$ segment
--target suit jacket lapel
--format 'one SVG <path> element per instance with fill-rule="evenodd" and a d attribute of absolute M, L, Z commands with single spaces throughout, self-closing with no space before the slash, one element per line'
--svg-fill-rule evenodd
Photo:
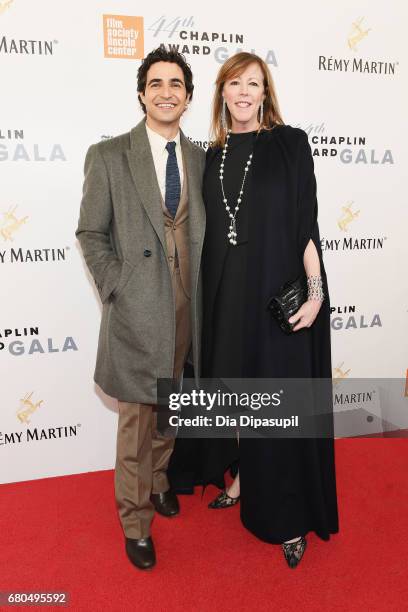
<path fill-rule="evenodd" d="M 127 152 L 128 162 L 135 187 L 152 225 L 156 232 L 165 252 L 167 252 L 161 200 L 161 194 L 157 179 L 153 158 L 145 126 L 145 119 L 130 131 L 130 148 Z M 202 177 L 191 146 L 185 135 L 181 131 L 180 138 L 185 167 L 188 189 L 190 242 L 202 245 L 205 229 L 205 212 L 202 199 Z"/>
<path fill-rule="evenodd" d="M 165 252 L 167 252 L 163 218 L 163 213 L 161 205 L 161 195 L 156 173 L 152 154 L 145 126 L 145 120 L 142 120 L 130 133 L 130 143 L 131 147 L 127 152 L 127 156 L 132 177 L 138 194 L 153 227 L 156 232 Z"/>

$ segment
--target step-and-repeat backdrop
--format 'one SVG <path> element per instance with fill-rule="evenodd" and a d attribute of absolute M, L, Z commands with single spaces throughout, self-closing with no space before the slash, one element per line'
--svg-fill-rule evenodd
<path fill-rule="evenodd" d="M 290 2 L 268 7 L 243 2 L 194 5 L 189 1 L 138 3 L 128 0 L 57 1 L 53 0 L 0 0 L 0 358 L 1 380 L 0 415 L 0 482 L 7 482 L 111 468 L 115 456 L 116 404 L 96 387 L 92 381 L 101 309 L 95 289 L 86 270 L 75 235 L 82 189 L 84 155 L 90 144 L 130 130 L 142 117 L 136 93 L 136 73 L 142 57 L 160 44 L 182 51 L 194 69 L 195 98 L 181 124 L 186 135 L 205 148 L 207 144 L 211 100 L 216 73 L 223 62 L 238 50 L 252 50 L 266 60 L 273 74 L 285 123 L 303 128 L 309 135 L 318 183 L 319 218 L 322 246 L 331 291 L 332 315 L 333 377 L 338 381 L 349 378 L 365 378 L 358 395 L 340 397 L 338 411 L 371 400 L 380 420 L 356 422 L 356 433 L 373 433 L 384 427 L 408 427 L 408 410 L 401 411 L 398 423 L 389 416 L 390 404 L 373 400 L 381 377 L 401 380 L 393 401 L 406 401 L 405 379 L 407 366 L 407 204 L 403 178 L 407 167 L 406 33 L 407 9 L 404 0 L 341 2 Z"/>

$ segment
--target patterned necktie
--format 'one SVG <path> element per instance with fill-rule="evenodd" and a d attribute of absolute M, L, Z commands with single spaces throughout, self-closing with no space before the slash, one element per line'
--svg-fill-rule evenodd
<path fill-rule="evenodd" d="M 179 170 L 175 150 L 176 142 L 172 141 L 167 143 L 166 148 L 168 152 L 166 171 L 165 204 L 171 215 L 174 218 L 176 214 L 179 203 L 181 191 Z"/>

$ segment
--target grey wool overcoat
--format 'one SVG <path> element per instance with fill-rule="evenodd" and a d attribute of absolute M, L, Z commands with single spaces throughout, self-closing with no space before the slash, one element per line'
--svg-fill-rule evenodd
<path fill-rule="evenodd" d="M 122 401 L 153 404 L 157 401 L 157 378 L 172 378 L 175 347 L 175 310 L 170 267 L 168 262 L 161 197 L 144 119 L 128 133 L 90 146 L 85 159 L 85 176 L 79 222 L 76 233 L 87 265 L 94 279 L 103 306 L 94 379 L 105 393 Z M 205 228 L 205 212 L 202 196 L 202 179 L 205 162 L 205 152 L 189 141 L 181 131 L 181 145 L 185 166 L 188 189 L 191 291 L 192 346 L 195 371 L 199 372 L 201 321 L 201 283 L 200 264 Z"/>

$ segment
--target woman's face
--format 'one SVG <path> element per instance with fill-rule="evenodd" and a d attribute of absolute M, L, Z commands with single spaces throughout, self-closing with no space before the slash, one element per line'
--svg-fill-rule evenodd
<path fill-rule="evenodd" d="M 241 75 L 226 81 L 223 88 L 222 93 L 231 115 L 232 123 L 232 131 L 252 131 L 257 129 L 259 125 L 258 116 L 259 108 L 265 98 L 263 82 L 263 74 L 259 65 L 255 62 L 247 67 Z"/>

